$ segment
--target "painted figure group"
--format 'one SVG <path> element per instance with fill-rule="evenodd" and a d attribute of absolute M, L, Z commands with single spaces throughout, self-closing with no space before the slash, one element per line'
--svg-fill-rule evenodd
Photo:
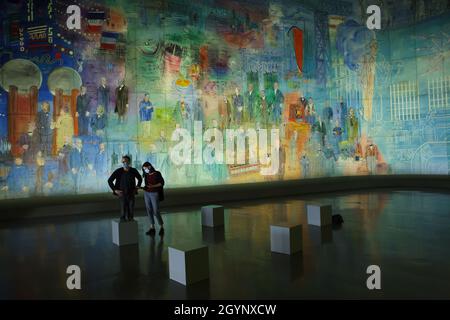
<path fill-rule="evenodd" d="M 11 193 L 32 192 L 36 194 L 43 194 L 53 188 L 77 193 L 82 190 L 86 192 L 101 186 L 100 180 L 111 171 L 118 161 L 113 159 L 115 153 L 108 156 L 106 149 L 107 128 L 126 123 L 129 110 L 129 90 L 122 79 L 116 89 L 114 109 L 110 109 L 110 91 L 105 78 L 101 78 L 96 94 L 96 100 L 90 97 L 85 86 L 81 86 L 76 101 L 76 112 L 72 113 L 68 105 L 63 106 L 56 117 L 52 115 L 50 102 L 42 102 L 34 123 L 29 123 L 28 131 L 21 135 L 17 142 L 20 148 L 20 156 L 16 157 L 11 166 L 4 189 Z M 274 81 L 272 89 L 256 91 L 250 82 L 244 95 L 236 85 L 232 95 L 220 95 L 211 100 L 209 95 L 197 89 L 191 98 L 180 95 L 179 101 L 174 104 L 171 120 L 175 129 L 180 127 L 192 130 L 194 121 L 201 121 L 208 126 L 216 126 L 222 129 L 252 124 L 262 128 L 282 128 L 290 121 L 307 124 L 311 127 L 309 143 L 325 162 L 324 170 L 331 170 L 327 174 L 334 174 L 335 164 L 340 157 L 356 159 L 367 158 L 367 171 L 375 174 L 377 170 L 378 148 L 373 143 L 365 153 L 361 150 L 359 114 L 357 110 L 350 107 L 341 99 L 335 108 L 328 106 L 319 111 L 312 97 L 301 96 L 296 104 L 290 105 L 285 111 L 285 96 L 279 88 L 279 84 Z M 291 137 L 289 144 L 282 143 L 280 147 L 281 172 L 278 178 L 283 179 L 285 162 L 289 164 L 289 168 L 300 167 L 301 177 L 311 176 L 311 155 L 297 152 L 297 141 L 299 132 Z M 160 135 L 150 153 L 159 169 L 167 173 L 171 167 L 168 154 L 168 143 L 162 130 Z M 156 113 L 156 107 L 146 92 L 138 103 L 137 118 L 148 132 Z M 230 176 L 225 167 L 212 165 L 208 170 L 217 182 Z M 109 118 L 114 111 L 117 121 L 111 122 Z M 91 107 L 93 99 L 98 104 L 94 111 Z M 189 180 L 189 174 L 184 174 L 184 178 Z M 188 183 L 197 183 L 194 178 Z M 27 178 L 22 178 L 25 171 Z"/>
<path fill-rule="evenodd" d="M 201 90 L 196 90 L 191 100 L 182 95 L 174 107 L 172 115 L 175 123 L 186 129 L 191 130 L 193 121 L 203 121 L 207 127 L 215 120 L 221 129 L 240 126 L 246 123 L 253 123 L 257 124 L 261 127 L 267 127 L 271 125 L 279 125 L 282 121 L 284 97 L 276 81 L 268 97 L 263 89 L 258 93 L 254 88 L 253 84 L 248 84 L 248 90 L 243 95 L 239 87 L 235 87 L 233 93 L 229 95 L 224 94 L 220 95 L 215 95 L 206 94 Z M 140 110 L 147 106 L 142 100 Z M 141 115 L 141 121 L 145 121 L 145 116 Z"/>

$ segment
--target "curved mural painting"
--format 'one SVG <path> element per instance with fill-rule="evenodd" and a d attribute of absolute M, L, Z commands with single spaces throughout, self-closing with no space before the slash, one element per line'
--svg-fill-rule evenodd
<path fill-rule="evenodd" d="M 119 165 L 122 155 L 129 155 L 138 170 L 143 162 L 150 161 L 164 176 L 168 187 L 237 183 L 332 176 L 411 173 L 448 175 L 449 169 L 450 83 L 450 10 L 447 1 L 378 1 L 381 8 L 381 30 L 369 30 L 366 25 L 368 1 L 325 0 L 321 1 L 186 1 L 172 0 L 138 1 L 57 1 L 7 0 L 0 3 L 0 199 L 50 195 L 91 193 L 107 191 L 106 178 Z M 69 29 L 67 8 L 70 4 L 80 7 L 80 29 Z"/>

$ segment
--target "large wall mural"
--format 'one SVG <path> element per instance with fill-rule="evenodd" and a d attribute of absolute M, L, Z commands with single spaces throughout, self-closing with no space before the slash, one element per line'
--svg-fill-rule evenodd
<path fill-rule="evenodd" d="M 143 162 L 150 161 L 165 177 L 168 187 L 175 187 L 350 175 L 415 173 L 424 174 L 449 174 L 450 82 L 450 9 L 448 1 L 350 1 L 334 0 L 312 1 L 211 0 L 197 1 L 165 0 L 145 1 L 141 0 L 113 1 L 4 0 L 0 7 L 0 199 L 48 195 L 93 193 L 107 191 L 106 178 L 120 163 L 121 155 L 129 155 L 138 170 Z M 381 30 L 368 30 L 366 9 L 372 3 L 381 7 Z M 68 29 L 68 5 L 77 5 L 81 10 L 81 29 Z"/>

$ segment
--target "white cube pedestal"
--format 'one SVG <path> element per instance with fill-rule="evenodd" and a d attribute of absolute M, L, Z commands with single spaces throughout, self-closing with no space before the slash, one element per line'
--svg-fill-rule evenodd
<path fill-rule="evenodd" d="M 191 246 L 186 245 L 174 247 L 169 246 L 168 250 L 169 258 L 169 278 L 186 286 L 187 285 L 201 281 L 209 278 L 209 263 L 208 246 Z"/>
<path fill-rule="evenodd" d="M 302 224 L 282 223 L 278 223 L 270 226 L 271 242 L 271 251 L 274 252 L 286 254 L 292 254 L 298 252 L 302 250 Z"/>
<path fill-rule="evenodd" d="M 307 216 L 308 224 L 317 226 L 321 227 L 323 226 L 327 226 L 332 224 L 332 209 L 331 205 L 313 204 L 307 204 Z"/>
<path fill-rule="evenodd" d="M 138 225 L 137 221 L 121 221 L 118 219 L 114 219 L 112 222 L 112 239 L 113 243 L 119 246 L 125 245 L 134 244 L 138 243 Z"/>
<path fill-rule="evenodd" d="M 223 226 L 224 224 L 224 210 L 223 206 L 215 205 L 210 205 L 206 206 L 201 207 L 202 223 L 203 226 L 212 227 Z"/>

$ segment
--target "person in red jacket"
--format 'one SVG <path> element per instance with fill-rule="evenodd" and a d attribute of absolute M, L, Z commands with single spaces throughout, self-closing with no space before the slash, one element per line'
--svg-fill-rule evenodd
<path fill-rule="evenodd" d="M 144 185 L 144 198 L 147 212 L 149 216 L 150 222 L 150 229 L 145 233 L 148 235 L 155 235 L 155 216 L 157 220 L 160 227 L 159 235 L 163 235 L 164 233 L 163 221 L 160 212 L 159 204 L 164 198 L 163 188 L 165 183 L 163 178 L 160 172 L 155 170 L 151 163 L 145 162 L 142 167 L 143 171 Z"/>

